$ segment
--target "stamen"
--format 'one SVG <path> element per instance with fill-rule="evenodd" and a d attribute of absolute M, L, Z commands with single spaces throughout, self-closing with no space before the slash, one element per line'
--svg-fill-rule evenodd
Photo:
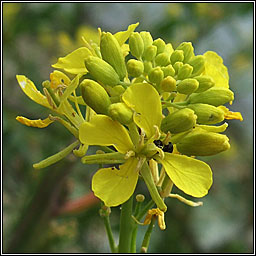
<path fill-rule="evenodd" d="M 169 196 L 167 197 L 175 198 L 188 205 L 193 207 L 202 206 L 203 204 L 204 203 L 200 201 L 198 202 L 194 202 L 190 200 L 186 199 L 183 197 L 177 194 L 169 194 Z"/>

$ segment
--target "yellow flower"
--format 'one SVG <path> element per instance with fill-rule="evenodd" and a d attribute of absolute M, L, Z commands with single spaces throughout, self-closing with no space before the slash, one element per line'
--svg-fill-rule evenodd
<path fill-rule="evenodd" d="M 145 144 L 135 145 L 132 142 L 127 129 L 119 123 L 106 116 L 102 115 L 94 116 L 90 122 L 83 123 L 80 127 L 79 132 L 79 138 L 81 142 L 90 145 L 95 145 L 114 146 L 119 152 L 125 154 L 132 151 L 136 154 L 127 159 L 125 163 L 120 166 L 120 170 L 113 168 L 103 168 L 97 171 L 92 180 L 92 188 L 96 196 L 103 200 L 106 206 L 116 206 L 128 200 L 135 190 L 141 165 L 141 159 L 146 158 L 148 160 L 153 158 L 164 166 L 166 173 L 177 187 L 186 193 L 195 197 L 202 197 L 206 195 L 212 184 L 212 173 L 210 167 L 203 162 L 186 156 L 168 153 L 164 153 L 163 159 L 157 153 L 156 149 L 152 155 L 148 154 L 150 147 L 157 148 L 153 143 L 156 137 L 156 131 L 160 126 L 162 118 L 162 112 L 160 99 L 157 91 L 151 85 L 144 83 L 132 84 L 123 94 L 122 99 L 134 112 L 133 119 L 137 126 L 146 133 Z"/>

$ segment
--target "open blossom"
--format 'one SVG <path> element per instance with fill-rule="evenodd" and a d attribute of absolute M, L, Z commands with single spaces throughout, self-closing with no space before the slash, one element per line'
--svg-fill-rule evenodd
<path fill-rule="evenodd" d="M 50 81 L 43 82 L 43 94 L 38 90 L 31 80 L 22 75 L 17 76 L 20 87 L 32 100 L 53 112 L 56 116 L 49 115 L 46 119 L 31 120 L 20 116 L 16 119 L 25 125 L 43 128 L 55 121 L 59 122 L 72 133 L 77 140 L 65 149 L 35 165 L 34 168 L 43 168 L 60 160 L 72 151 L 77 156 L 82 158 L 82 163 L 121 164 L 117 167 L 100 168 L 94 175 L 92 181 L 92 191 L 108 206 L 117 206 L 127 201 L 135 191 L 139 175 L 144 179 L 153 200 L 161 212 L 153 211 L 148 216 L 163 216 L 162 212 L 166 211 L 166 206 L 163 201 L 163 197 L 174 197 L 192 206 L 201 205 L 189 201 L 178 195 L 169 194 L 173 184 L 188 195 L 199 198 L 206 195 L 212 184 L 212 170 L 204 161 L 195 159 L 196 156 L 214 155 L 230 148 L 229 139 L 223 133 L 228 125 L 222 121 L 232 119 L 242 120 L 242 115 L 238 112 L 233 112 L 223 105 L 234 101 L 234 94 L 229 88 L 229 75 L 221 57 L 217 53 L 209 51 L 202 55 L 195 55 L 192 43 L 183 41 L 175 50 L 171 43 L 166 43 L 160 38 L 154 40 L 149 32 L 134 32 L 139 23 L 128 26 L 127 30 L 113 34 L 99 30 L 99 44 L 85 41 L 85 46 L 79 48 L 58 60 L 52 67 L 56 69 L 50 75 Z M 115 152 L 92 155 L 85 155 L 90 144 L 105 147 L 114 146 Z M 162 167 L 162 180 L 159 176 L 158 165 Z M 171 144 L 174 150 L 164 150 Z M 169 182 L 169 190 L 164 188 L 164 184 Z M 87 106 L 84 114 L 82 110 L 81 106 Z M 158 163 L 154 168 L 151 163 Z"/>

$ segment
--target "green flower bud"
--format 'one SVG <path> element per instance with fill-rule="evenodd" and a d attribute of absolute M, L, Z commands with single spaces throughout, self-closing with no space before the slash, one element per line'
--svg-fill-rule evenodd
<path fill-rule="evenodd" d="M 84 102 L 90 107 L 98 114 L 104 114 L 106 115 L 108 113 L 108 109 L 111 103 L 110 99 L 107 93 L 103 87 L 101 85 L 94 81 L 89 79 L 85 79 L 80 83 L 81 92 Z"/>
<path fill-rule="evenodd" d="M 165 42 L 160 38 L 157 39 L 153 41 L 153 46 L 154 44 L 157 48 L 157 54 L 162 53 L 164 52 L 165 48 Z"/>
<path fill-rule="evenodd" d="M 112 95 L 115 96 L 119 96 L 123 93 L 124 93 L 125 90 L 123 86 L 122 85 L 119 85 L 112 87 Z"/>
<path fill-rule="evenodd" d="M 120 79 L 121 81 L 126 75 L 126 71 L 125 60 L 119 43 L 117 40 L 111 33 L 107 32 L 108 33 L 102 32 L 101 35 L 100 48 L 103 60 L 107 62 L 114 68 Z"/>
<path fill-rule="evenodd" d="M 144 201 L 145 200 L 145 196 L 142 194 L 137 194 L 136 197 L 136 201 L 140 203 Z"/>
<path fill-rule="evenodd" d="M 205 75 L 201 75 L 203 76 L 197 76 L 193 78 L 195 79 L 199 82 L 199 86 L 197 90 L 196 89 L 195 93 L 199 93 L 203 92 L 207 90 L 215 85 L 215 83 L 212 77 Z"/>
<path fill-rule="evenodd" d="M 178 84 L 177 89 L 177 90 L 179 93 L 186 94 L 190 94 L 197 90 L 198 86 L 199 86 L 199 82 L 195 79 L 188 78 L 183 80 Z"/>
<path fill-rule="evenodd" d="M 94 56 L 90 56 L 85 59 L 85 65 L 90 74 L 97 80 L 106 85 L 110 85 L 112 86 L 116 85 L 120 82 L 119 77 L 113 67 L 105 61 L 97 57 Z"/>
<path fill-rule="evenodd" d="M 164 74 L 160 67 L 156 67 L 154 68 L 150 71 L 150 72 L 148 76 L 149 76 L 149 81 L 153 83 L 160 84 L 164 77 Z"/>
<path fill-rule="evenodd" d="M 190 77 L 190 75 L 191 75 L 193 71 L 193 67 L 192 66 L 188 64 L 184 64 L 178 71 L 178 79 L 181 80 L 185 79 L 186 78 Z"/>
<path fill-rule="evenodd" d="M 127 68 L 128 74 L 134 77 L 139 77 L 142 73 L 143 75 L 144 70 L 144 66 L 143 62 L 133 59 L 130 59 L 127 63 Z"/>
<path fill-rule="evenodd" d="M 226 88 L 217 87 L 213 87 L 204 92 L 190 95 L 189 100 L 188 98 L 188 103 L 203 103 L 211 105 L 216 106 L 216 107 L 222 105 L 226 103 L 234 100 L 234 94 L 230 89 Z"/>
<path fill-rule="evenodd" d="M 169 59 L 170 57 L 173 52 L 174 51 L 171 43 L 167 43 L 169 44 L 166 44 L 164 52 L 169 56 Z"/>
<path fill-rule="evenodd" d="M 172 65 L 175 71 L 175 74 L 178 74 L 178 70 L 183 66 L 183 63 L 181 62 L 175 62 L 174 65 Z"/>
<path fill-rule="evenodd" d="M 196 125 L 196 121 L 197 117 L 194 113 L 194 111 L 188 108 L 184 108 L 176 111 L 170 114 L 163 119 L 161 125 L 161 130 L 166 133 L 166 132 L 170 131 L 172 133 L 178 133 L 186 131 L 192 128 Z"/>
<path fill-rule="evenodd" d="M 168 57 L 167 53 L 163 52 L 163 53 L 158 54 L 155 59 L 155 62 L 157 66 L 167 66 L 170 62 L 169 55 Z"/>
<path fill-rule="evenodd" d="M 182 50 L 175 50 L 171 55 L 170 59 L 172 64 L 176 63 L 177 62 L 182 62 L 184 59 L 184 54 Z"/>
<path fill-rule="evenodd" d="M 131 54 L 137 58 L 137 59 L 141 58 L 142 55 L 144 51 L 144 44 L 143 40 L 141 36 L 138 32 L 133 32 L 130 37 L 129 40 L 129 46 Z"/>
<path fill-rule="evenodd" d="M 157 146 L 153 143 L 148 143 L 150 144 L 146 144 L 145 147 L 141 150 L 141 154 L 142 154 L 149 158 L 153 157 L 158 151 L 158 150 Z"/>
<path fill-rule="evenodd" d="M 195 130 L 191 132 L 180 140 L 176 145 L 179 152 L 186 155 L 191 156 L 208 156 L 217 154 L 230 148 L 229 140 L 227 136 L 225 135 L 220 134 L 212 132 L 202 131 L 202 129 L 195 129 Z"/>
<path fill-rule="evenodd" d="M 171 76 L 173 77 L 175 74 L 175 70 L 171 64 L 169 64 L 169 65 L 165 67 L 161 67 L 161 69 L 162 69 L 164 73 L 164 77 Z"/>
<path fill-rule="evenodd" d="M 189 64 L 193 67 L 193 71 L 192 76 L 197 76 L 201 74 L 205 69 L 205 56 L 201 55 L 198 55 L 193 57 L 188 61 L 188 65 Z"/>
<path fill-rule="evenodd" d="M 187 107 L 193 110 L 197 116 L 197 123 L 200 124 L 215 124 L 220 122 L 224 120 L 224 114 L 222 110 L 216 107 L 211 105 L 198 103 L 199 104 L 191 104 L 187 105 Z"/>
<path fill-rule="evenodd" d="M 151 32 L 142 31 L 141 30 L 140 35 L 144 43 L 144 52 L 146 48 L 153 44 L 153 39 L 150 33 Z M 143 55 L 144 57 L 144 54 Z"/>
<path fill-rule="evenodd" d="M 191 42 L 184 42 L 180 44 L 176 49 L 177 50 L 182 50 L 184 55 L 184 57 L 183 62 L 186 63 L 193 57 L 194 57 L 194 49 Z"/>
<path fill-rule="evenodd" d="M 171 92 L 176 90 L 176 81 L 173 77 L 169 76 L 168 76 L 162 80 L 160 85 L 162 90 L 165 92 Z"/>
<path fill-rule="evenodd" d="M 148 61 L 152 61 L 155 57 L 157 53 L 157 47 L 155 45 L 151 45 L 147 47 L 144 52 L 144 59 Z"/>
<path fill-rule="evenodd" d="M 132 122 L 133 118 L 133 111 L 124 103 L 120 102 L 109 105 L 108 114 L 112 119 L 117 121 L 121 123 L 122 124 L 128 124 Z"/>
<path fill-rule="evenodd" d="M 144 66 L 144 73 L 148 74 L 150 72 L 152 68 L 152 62 L 148 61 L 145 61 L 143 62 Z"/>

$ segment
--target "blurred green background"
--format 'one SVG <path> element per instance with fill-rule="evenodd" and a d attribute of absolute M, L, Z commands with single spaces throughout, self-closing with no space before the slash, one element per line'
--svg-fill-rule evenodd
<path fill-rule="evenodd" d="M 31 101 L 20 89 L 15 77 L 16 74 L 27 75 L 39 88 L 43 80 L 49 79 L 49 73 L 52 72 L 51 64 L 55 63 L 58 57 L 63 56 L 82 45 L 81 34 L 87 38 L 97 36 L 97 28 L 114 33 L 125 29 L 132 23 L 141 22 L 136 31 L 149 30 L 155 39 L 159 37 L 175 46 L 184 41 L 192 41 L 196 54 L 202 54 L 209 49 L 215 51 L 222 57 L 230 75 L 230 88 L 235 92 L 235 100 L 230 110 L 242 112 L 244 122 L 230 120 L 226 134 L 230 137 L 231 150 L 214 156 L 202 158 L 211 166 L 214 173 L 214 183 L 207 196 L 203 199 L 204 207 L 192 208 L 173 199 L 167 200 L 168 210 L 165 216 L 167 229 L 162 231 L 156 226 L 153 232 L 149 249 L 149 253 L 249 253 L 253 252 L 253 118 L 253 3 L 3 3 L 3 225 L 3 240 L 4 252 L 29 253 L 95 253 L 110 252 L 102 220 L 98 214 L 100 204 L 92 199 L 79 210 L 61 213 L 59 209 L 68 200 L 83 198 L 90 192 L 90 180 L 97 166 L 85 166 L 71 155 L 66 159 L 48 168 L 39 171 L 32 168 L 32 164 L 53 154 L 72 142 L 72 136 L 57 123 L 43 129 L 39 129 L 23 126 L 14 119 L 18 114 L 32 119 L 45 118 L 48 114 L 47 110 Z M 115 239 L 118 240 L 119 208 L 112 208 L 111 220 Z M 140 226 L 138 236 L 140 245 L 146 228 Z M 136 191 L 143 192 L 149 198 L 144 185 L 140 183 Z"/>

